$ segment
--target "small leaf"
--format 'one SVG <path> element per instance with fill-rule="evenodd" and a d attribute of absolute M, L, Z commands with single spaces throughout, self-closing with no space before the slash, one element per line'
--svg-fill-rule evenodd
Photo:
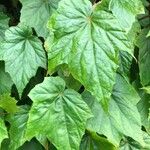
<path fill-rule="evenodd" d="M 21 25 L 19 25 L 15 27 L 10 27 L 5 33 L 5 40 L 2 44 L 2 48 L 1 47 L 0 51 L 2 50 L 3 60 L 5 61 L 5 65 L 6 73 L 7 71 L 10 75 L 18 90 L 20 97 L 25 87 L 31 78 L 32 77 L 36 74 L 38 67 L 41 67 L 46 68 L 46 55 L 44 50 L 42 46 L 42 42 L 36 37 L 32 35 L 32 29 L 26 26 L 19 24 Z"/>
<path fill-rule="evenodd" d="M 4 94 L 0 96 L 0 107 L 2 108 L 9 113 L 15 113 L 18 109 L 17 104 L 16 106 L 17 101 L 13 98 L 9 96 L 11 95 L 8 94 Z"/>
<path fill-rule="evenodd" d="M 54 145 L 59 150 L 60 150 L 78 149 L 82 137 L 84 133 L 86 123 L 87 119 L 91 117 L 91 113 L 88 107 L 79 94 L 73 90 L 65 90 L 65 83 L 61 78 L 57 77 L 46 77 L 43 83 L 42 83 L 38 85 L 29 93 L 29 97 L 33 100 L 33 104 L 31 109 L 29 113 L 29 119 L 27 125 L 27 131 L 26 135 L 27 139 L 30 139 L 35 136 L 41 135 L 41 134 L 46 136 Z"/>

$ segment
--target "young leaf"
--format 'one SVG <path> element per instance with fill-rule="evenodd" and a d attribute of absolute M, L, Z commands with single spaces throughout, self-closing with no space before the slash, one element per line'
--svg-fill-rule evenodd
<path fill-rule="evenodd" d="M 0 95 L 6 93 L 10 93 L 11 89 L 13 83 L 9 74 L 5 72 L 5 67 L 4 62 L 0 61 Z"/>
<path fill-rule="evenodd" d="M 56 147 L 59 150 L 78 149 L 82 137 L 84 133 L 86 123 L 87 119 L 91 117 L 91 113 L 88 107 L 79 94 L 73 90 L 65 90 L 65 83 L 61 78 L 57 77 L 49 77 L 45 78 L 44 82 L 38 85 L 29 93 L 29 97 L 33 100 L 33 104 L 31 109 L 29 113 L 29 119 L 27 125 L 27 131 L 26 135 L 27 139 L 31 139 L 32 137 L 37 136 L 41 134 L 46 136 Z"/>
<path fill-rule="evenodd" d="M 110 101 L 109 108 L 109 112 L 107 113 L 103 111 L 102 107 L 99 106 L 92 95 L 91 95 L 87 92 L 83 93 L 83 97 L 84 99 L 92 110 L 93 114 L 94 114 L 94 118 L 89 119 L 88 123 L 87 124 L 87 129 L 91 130 L 103 135 L 107 136 L 108 140 L 118 146 L 120 142 L 120 141 L 124 135 L 129 136 L 138 141 L 142 143 L 143 142 L 142 137 L 141 124 L 140 115 L 137 109 L 136 105 L 137 103 L 140 99 L 138 95 L 131 85 L 120 75 L 118 73 L 116 80 L 117 81 L 113 90 L 112 97 Z"/>
<path fill-rule="evenodd" d="M 0 40 L 1 42 L 4 38 L 4 34 L 5 30 L 9 28 L 8 24 L 9 20 L 9 19 L 4 13 L 0 12 Z"/>
<path fill-rule="evenodd" d="M 5 126 L 4 121 L 3 122 L 2 118 L 0 118 L 0 149 L 1 147 L 1 142 L 6 138 L 8 138 L 7 130 Z"/>
<path fill-rule="evenodd" d="M 13 98 L 9 96 L 11 95 L 8 94 L 4 94 L 0 96 L 0 107 L 2 108 L 9 113 L 15 113 L 18 109 L 17 105 L 16 104 L 17 101 Z"/>
<path fill-rule="evenodd" d="M 144 7 L 141 1 L 142 0 L 110 0 L 109 9 L 110 7 L 110 9 L 116 17 L 122 26 L 123 27 L 127 29 L 129 32 L 129 30 L 134 22 L 135 22 L 135 18 L 137 14 L 144 14 Z"/>
<path fill-rule="evenodd" d="M 10 144 L 9 149 L 14 150 L 15 150 L 24 144 L 26 140 L 24 135 L 25 135 L 26 128 L 27 124 L 28 116 L 29 107 L 27 106 L 21 106 L 23 107 L 19 107 L 18 111 L 14 114 L 8 115 L 7 120 L 10 124 L 9 134 L 10 136 Z"/>
<path fill-rule="evenodd" d="M 21 25 L 19 25 L 15 27 L 10 27 L 5 33 L 5 40 L 2 44 L 2 53 L 4 62 L 5 60 L 5 64 L 6 72 L 8 72 L 9 73 L 18 90 L 20 97 L 25 87 L 31 78 L 32 77 L 36 74 L 38 67 L 41 67 L 46 68 L 46 55 L 41 42 L 38 38 L 32 35 L 32 29 L 26 26 L 19 24 Z"/>
<path fill-rule="evenodd" d="M 143 86 L 145 86 L 149 84 L 150 82 L 150 70 L 149 66 L 150 62 L 150 51 L 149 53 L 150 47 L 150 37 L 147 37 L 147 32 L 148 34 L 149 29 L 143 29 L 140 34 L 137 41 L 137 44 L 139 48 L 139 62 L 140 76 L 141 82 Z"/>
<path fill-rule="evenodd" d="M 59 1 L 61 0 L 20 0 L 21 4 L 22 2 L 23 8 L 22 6 L 20 21 L 26 24 L 31 27 L 34 27 L 38 35 L 43 37 L 46 38 L 48 34 L 47 23 L 49 18 L 56 9 Z M 31 15 L 32 14 L 34 15 Z"/>
<path fill-rule="evenodd" d="M 92 93 L 103 106 L 104 109 L 107 110 L 108 101 L 110 98 L 111 93 L 115 80 L 116 72 L 118 65 L 118 60 L 119 50 L 131 52 L 132 46 L 128 40 L 125 33 L 120 26 L 117 20 L 112 14 L 107 12 L 103 10 L 100 3 L 93 7 L 89 0 L 62 0 L 59 4 L 59 6 L 56 14 L 51 18 L 49 26 L 51 28 L 54 30 L 54 42 L 48 53 L 49 59 L 49 71 L 53 70 L 57 66 L 64 63 L 67 63 L 72 74 L 74 78 L 80 81 L 84 85 L 86 89 Z"/>

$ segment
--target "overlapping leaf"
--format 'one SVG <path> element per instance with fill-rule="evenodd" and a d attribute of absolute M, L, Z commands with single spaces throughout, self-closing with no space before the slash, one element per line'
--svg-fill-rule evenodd
<path fill-rule="evenodd" d="M 57 77 L 48 77 L 46 78 L 45 78 L 44 82 L 38 85 L 29 93 L 29 97 L 33 100 L 33 104 L 31 109 L 29 113 L 29 119 L 27 125 L 27 132 L 26 136 L 29 140 L 30 139 L 35 136 L 37 136 L 41 134 L 46 136 L 56 147 L 59 150 L 61 150 L 78 149 L 82 137 L 84 133 L 86 122 L 89 117 L 91 117 L 91 113 L 88 107 L 79 94 L 73 90 L 68 90 L 70 89 L 65 90 L 65 83 L 61 78 Z"/>
<path fill-rule="evenodd" d="M 130 29 L 132 25 L 135 20 L 136 15 L 139 14 L 144 14 L 144 8 L 141 0 L 110 0 L 109 8 L 118 19 L 121 25 L 128 30 Z"/>
<path fill-rule="evenodd" d="M 142 145 L 139 143 L 128 137 L 129 138 L 124 138 L 121 142 L 120 146 L 120 150 L 149 150 L 150 148 L 150 136 L 145 132 L 143 132 L 144 145 Z"/>
<path fill-rule="evenodd" d="M 4 39 L 4 33 L 6 29 L 8 29 L 9 26 L 8 25 L 9 19 L 4 13 L 0 12 L 0 41 Z"/>
<path fill-rule="evenodd" d="M 34 27 L 38 35 L 43 37 L 47 37 L 48 33 L 47 24 L 49 18 L 55 10 L 57 8 L 58 2 L 61 0 L 20 0 L 21 4 L 22 2 L 23 7 L 22 7 L 20 20 L 25 23 L 31 27 Z"/>
<path fill-rule="evenodd" d="M 15 113 L 17 110 L 18 109 L 16 103 L 18 102 L 13 98 L 9 96 L 11 95 L 7 94 L 2 94 L 4 95 L 0 95 L 0 108 L 2 108 L 6 111 L 8 112 L 6 113 Z"/>
<path fill-rule="evenodd" d="M 5 72 L 5 69 L 4 62 L 0 61 L 0 95 L 6 93 L 10 93 L 11 89 L 11 87 L 13 83 L 9 74 Z"/>
<path fill-rule="evenodd" d="M 138 106 L 138 109 L 140 113 L 141 117 L 142 124 L 145 128 L 148 133 L 150 133 L 150 124 L 149 115 L 150 101 L 150 95 L 146 94 L 143 92 L 139 95 L 141 96 L 141 100 L 139 102 L 137 106 Z"/>
<path fill-rule="evenodd" d="M 0 149 L 1 147 L 1 142 L 6 138 L 8 138 L 7 130 L 5 126 L 4 122 L 0 117 Z"/>
<path fill-rule="evenodd" d="M 9 121 L 10 125 L 9 133 L 10 137 L 10 142 L 9 149 L 14 150 L 15 150 L 24 144 L 26 140 L 25 137 L 25 133 L 27 124 L 28 116 L 29 107 L 27 106 L 24 106 L 20 107 L 17 113 L 9 115 L 7 118 L 7 121 Z"/>
<path fill-rule="evenodd" d="M 97 103 L 89 93 L 85 92 L 83 95 L 83 97 L 92 110 L 93 114 L 94 114 L 94 118 L 92 118 L 88 121 L 87 126 L 88 129 L 99 133 L 104 135 L 107 136 L 108 140 L 112 142 L 116 145 L 119 145 L 120 141 L 123 137 L 124 135 L 129 136 L 138 141 L 142 143 L 142 139 L 141 122 L 140 115 L 137 109 L 136 105 L 140 98 L 136 92 L 133 88 L 122 76 L 118 75 L 117 76 L 116 81 L 117 81 L 115 86 L 113 90 L 112 97 L 110 103 L 109 109 L 109 113 L 105 113 L 103 110 Z"/>
<path fill-rule="evenodd" d="M 80 150 L 117 150 L 117 148 L 115 148 L 115 147 L 112 143 L 108 142 L 108 140 L 103 137 L 98 136 L 96 133 L 88 133 L 87 135 L 86 133 L 82 140 L 80 148 Z"/>
<path fill-rule="evenodd" d="M 132 47 L 126 36 L 125 32 L 120 26 L 117 19 L 110 13 L 103 10 L 100 2 L 96 5 L 92 6 L 91 2 L 87 0 L 63 0 L 59 3 L 59 7 L 56 14 L 51 18 L 49 28 L 54 30 L 54 42 L 52 48 L 50 47 L 48 54 L 49 58 L 49 71 L 50 71 L 60 64 L 67 63 L 72 74 L 74 78 L 80 81 L 85 87 L 89 91 L 101 102 L 105 109 L 107 109 L 108 99 L 109 101 L 111 93 L 115 80 L 116 70 L 118 66 L 118 60 L 119 50 L 131 52 Z"/>
<path fill-rule="evenodd" d="M 38 38 L 32 35 L 32 31 L 31 28 L 28 27 L 23 25 L 19 25 L 15 27 L 10 27 L 5 33 L 5 40 L 2 44 L 0 51 L 1 51 L 2 58 L 5 62 L 5 66 L 6 72 L 8 72 L 10 75 L 17 88 L 20 95 L 21 95 L 23 90 L 31 78 L 32 77 L 36 74 L 38 67 L 41 67 L 46 68 L 46 55 L 41 42 Z"/>
<path fill-rule="evenodd" d="M 139 48 L 139 63 L 140 75 L 141 81 L 144 86 L 149 84 L 150 82 L 150 66 L 149 68 L 150 60 L 150 37 L 147 37 L 147 32 L 148 34 L 149 29 L 143 29 L 140 34 L 137 41 L 137 44 Z"/>

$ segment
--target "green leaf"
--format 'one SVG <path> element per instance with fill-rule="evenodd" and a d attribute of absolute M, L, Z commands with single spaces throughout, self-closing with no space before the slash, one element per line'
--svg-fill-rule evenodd
<path fill-rule="evenodd" d="M 73 78 L 68 69 L 66 65 L 63 65 L 63 67 L 62 65 L 60 69 L 59 67 L 58 74 L 66 83 L 66 87 L 68 88 L 75 89 L 73 90 L 78 91 L 82 85 L 82 84 Z"/>
<path fill-rule="evenodd" d="M 139 48 L 139 62 L 140 76 L 141 82 L 143 86 L 148 85 L 150 82 L 150 70 L 148 66 L 149 66 L 150 62 L 150 51 L 149 53 L 150 47 L 150 37 L 146 37 L 149 30 L 150 29 L 143 29 L 140 34 L 137 41 L 137 44 Z"/>
<path fill-rule="evenodd" d="M 108 141 L 106 138 L 98 136 L 96 133 L 92 132 L 87 132 L 89 133 L 85 134 L 83 138 L 80 146 L 80 150 L 117 150 L 117 148 L 115 148 L 113 144 L 109 142 Z"/>
<path fill-rule="evenodd" d="M 119 63 L 119 67 L 118 72 L 125 76 L 129 77 L 130 75 L 130 70 L 132 62 L 133 56 L 126 52 L 122 51 L 121 50 L 119 57 L 120 55 Z"/>
<path fill-rule="evenodd" d="M 4 34 L 5 30 L 9 28 L 8 23 L 9 23 L 9 19 L 4 13 L 0 12 L 0 40 L 1 42 L 4 38 Z"/>
<path fill-rule="evenodd" d="M 93 114 L 94 114 L 94 118 L 89 119 L 89 120 L 87 124 L 87 129 L 91 130 L 103 135 L 107 136 L 108 140 L 118 146 L 120 142 L 120 141 L 124 135 L 129 136 L 138 141 L 142 143 L 143 142 L 142 137 L 141 124 L 140 115 L 137 109 L 136 105 L 140 98 L 134 89 L 122 76 L 118 74 L 116 79 L 116 83 L 113 90 L 112 97 L 110 101 L 109 107 L 109 111 L 108 113 L 104 112 L 102 108 L 98 105 L 97 101 L 95 101 L 94 97 L 87 92 L 83 93 L 83 97 L 84 99 L 92 110 Z"/>
<path fill-rule="evenodd" d="M 4 62 L 0 61 L 0 95 L 6 93 L 10 93 L 11 92 L 11 88 L 13 83 L 11 78 L 9 74 L 5 72 L 5 67 Z"/>
<path fill-rule="evenodd" d="M 48 149 L 48 147 L 49 143 L 47 138 L 45 137 L 47 136 L 40 135 L 38 136 L 36 136 L 36 138 L 39 142 L 42 146 L 43 145 L 44 148 L 47 149 Z"/>
<path fill-rule="evenodd" d="M 1 146 L 1 142 L 6 138 L 8 138 L 7 130 L 5 126 L 4 121 L 3 122 L 2 118 L 0 118 L 0 148 Z"/>
<path fill-rule="evenodd" d="M 60 0 L 28 0 L 20 0 L 23 6 L 21 12 L 21 19 L 20 17 L 21 22 L 23 22 L 27 25 L 31 27 L 34 27 L 38 35 L 43 37 L 47 37 L 48 33 L 47 24 L 49 18 L 52 14 L 57 8 L 58 3 Z"/>
<path fill-rule="evenodd" d="M 22 146 L 18 149 L 16 150 L 45 150 L 41 144 L 35 139 L 33 139 L 29 142 L 27 142 Z M 50 148 L 50 150 L 51 150 L 51 149 Z"/>
<path fill-rule="evenodd" d="M 150 94 L 150 86 L 148 86 L 146 87 L 141 88 L 148 94 Z"/>
<path fill-rule="evenodd" d="M 146 128 L 146 130 L 150 135 L 150 124 L 149 115 L 150 101 L 150 95 L 146 94 L 143 92 L 140 94 L 141 99 L 137 105 L 139 111 L 141 116 L 142 125 Z"/>
<path fill-rule="evenodd" d="M 10 144 L 9 149 L 14 150 L 15 150 L 24 144 L 26 140 L 25 137 L 25 133 L 27 124 L 28 116 L 29 107 L 27 106 L 21 106 L 18 111 L 14 114 L 8 115 L 7 120 L 10 124 L 11 125 L 9 130 L 10 140 Z"/>
<path fill-rule="evenodd" d="M 135 141 L 131 138 L 124 138 L 121 142 L 119 150 L 144 150 L 141 148 L 143 148 L 139 143 Z"/>
<path fill-rule="evenodd" d="M 31 109 L 29 113 L 29 119 L 27 125 L 27 131 L 26 135 L 27 139 L 31 139 L 32 137 L 37 136 L 41 134 L 46 136 L 56 147 L 59 150 L 78 149 L 82 137 L 84 133 L 86 123 L 87 119 L 91 117 L 91 113 L 88 107 L 79 94 L 73 90 L 69 89 L 65 89 L 65 83 L 61 78 L 57 77 L 46 77 L 43 83 L 42 83 L 38 85 L 29 93 L 29 97 L 33 100 L 33 104 Z"/>
<path fill-rule="evenodd" d="M 9 96 L 11 95 L 8 94 L 4 94 L 0 96 L 0 107 L 2 108 L 9 113 L 15 113 L 18 109 L 17 104 L 16 106 L 17 101 L 13 98 Z"/>
<path fill-rule="evenodd" d="M 143 146 L 139 143 L 128 137 L 129 138 L 124 138 L 121 142 L 120 146 L 120 150 L 149 150 L 150 148 L 150 136 L 145 132 L 143 132 L 143 136 L 144 144 Z"/>
<path fill-rule="evenodd" d="M 2 44 L 2 52 L 4 62 L 5 60 L 5 64 L 6 72 L 8 72 L 9 73 L 18 90 L 20 97 L 25 87 L 31 78 L 32 77 L 36 74 L 38 67 L 41 67 L 46 68 L 46 55 L 44 50 L 42 46 L 42 42 L 36 37 L 32 35 L 32 29 L 26 26 L 19 24 L 21 25 L 19 25 L 15 27 L 10 27 L 5 33 L 5 40 Z"/>
<path fill-rule="evenodd" d="M 49 26 L 51 30 L 51 27 L 54 31 L 54 42 L 52 48 L 50 46 L 48 54 L 49 60 L 49 71 L 51 71 L 57 66 L 65 63 L 69 65 L 69 68 L 74 78 L 78 80 L 84 85 L 86 89 L 92 93 L 103 106 L 104 109 L 107 110 L 108 101 L 110 97 L 115 80 L 116 72 L 118 65 L 118 60 L 119 50 L 131 52 L 132 46 L 128 40 L 125 33 L 120 26 L 116 18 L 110 13 L 102 9 L 100 2 L 96 5 L 92 6 L 91 2 L 87 0 L 62 0 L 59 4 L 59 6 L 56 14 L 51 18 Z M 53 36 L 50 37 L 53 38 Z"/>
<path fill-rule="evenodd" d="M 147 35 L 147 37 L 150 37 L 150 30 Z"/>
<path fill-rule="evenodd" d="M 140 14 L 144 14 L 144 7 L 141 1 L 142 0 L 111 0 L 109 5 L 109 9 L 111 10 L 118 20 L 122 26 L 123 27 L 127 29 L 128 32 L 129 30 L 134 22 L 135 22 L 135 19 L 136 15 Z"/>
<path fill-rule="evenodd" d="M 143 136 L 145 144 L 143 149 L 145 150 L 149 150 L 150 148 L 150 135 L 145 132 L 143 132 Z"/>

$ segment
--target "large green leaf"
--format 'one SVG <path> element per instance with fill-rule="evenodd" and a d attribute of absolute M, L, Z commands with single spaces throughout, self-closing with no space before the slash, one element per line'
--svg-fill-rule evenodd
<path fill-rule="evenodd" d="M 98 136 L 96 133 L 92 132 L 87 132 L 89 133 L 85 134 L 83 138 L 80 146 L 80 150 L 117 150 L 113 144 L 109 142 L 108 141 L 106 138 Z"/>
<path fill-rule="evenodd" d="M 107 109 L 108 100 L 110 99 L 111 92 L 115 81 L 116 71 L 118 64 L 118 60 L 119 50 L 131 51 L 132 47 L 125 34 L 115 17 L 110 13 L 103 10 L 100 3 L 93 7 L 89 0 L 62 0 L 59 4 L 59 6 L 56 14 L 51 18 L 49 26 L 54 30 L 54 37 L 50 37 L 55 39 L 54 40 L 53 46 L 49 48 L 49 71 L 53 70 L 56 66 L 60 64 L 67 63 L 72 74 L 74 78 L 80 81 L 85 87 L 89 91 L 101 102 L 105 109 Z"/>
<path fill-rule="evenodd" d="M 9 28 L 8 24 L 9 20 L 9 19 L 4 13 L 0 12 L 0 41 L 4 39 L 4 34 L 5 30 Z"/>
<path fill-rule="evenodd" d="M 4 62 L 0 61 L 0 95 L 6 93 L 10 93 L 11 89 L 13 83 L 9 74 L 5 72 L 5 67 Z"/>
<path fill-rule="evenodd" d="M 0 95 L 0 108 L 2 108 L 9 113 L 15 113 L 16 112 L 18 108 L 16 104 L 18 102 L 13 98 L 9 96 L 11 95 L 7 94 L 2 94 L 4 95 Z"/>
<path fill-rule="evenodd" d="M 44 50 L 42 46 L 42 42 L 36 37 L 32 35 L 32 29 L 26 26 L 22 25 L 19 25 L 15 27 L 10 27 L 5 33 L 5 40 L 2 44 L 0 51 L 2 51 L 2 57 L 5 62 L 5 66 L 6 70 L 10 75 L 14 83 L 15 83 L 19 93 L 21 95 L 23 90 L 31 78 L 32 77 L 36 74 L 38 67 L 41 67 L 46 68 L 46 55 Z"/>
<path fill-rule="evenodd" d="M 26 140 L 25 137 L 25 133 L 27 124 L 28 116 L 29 107 L 27 106 L 23 106 L 18 108 L 20 109 L 17 111 L 17 113 L 9 115 L 7 118 L 7 121 L 9 121 L 10 125 L 9 133 L 10 137 L 10 144 L 9 149 L 14 150 L 15 150 L 24 144 Z"/>
<path fill-rule="evenodd" d="M 140 75 L 141 81 L 144 86 L 149 84 L 150 82 L 150 68 L 149 70 L 150 66 L 149 68 L 150 60 L 150 37 L 147 37 L 147 32 L 148 34 L 149 29 L 143 29 L 141 32 L 141 33 L 138 38 L 137 43 L 137 44 L 139 48 L 139 63 Z"/>
<path fill-rule="evenodd" d="M 140 98 L 136 92 L 133 88 L 122 76 L 118 74 L 116 80 L 117 81 L 113 90 L 112 96 L 109 107 L 109 112 L 105 113 L 102 108 L 98 105 L 97 100 L 96 102 L 93 96 L 92 96 L 87 92 L 83 93 L 83 97 L 89 106 L 91 108 L 94 115 L 94 118 L 92 118 L 88 121 L 87 125 L 87 129 L 97 132 L 106 136 L 107 136 L 108 140 L 112 142 L 116 145 L 118 146 L 120 142 L 120 141 L 124 135 L 129 136 L 138 141 L 142 143 L 142 137 L 141 124 L 140 115 L 137 109 L 136 105 Z"/>
<path fill-rule="evenodd" d="M 36 31 L 39 36 L 46 37 L 48 34 L 47 24 L 48 20 L 51 15 L 55 10 L 57 8 L 58 2 L 61 0 L 20 0 L 23 6 L 21 12 L 21 16 L 20 20 L 30 26 L 35 28 Z"/>
<path fill-rule="evenodd" d="M 5 126 L 4 122 L 0 117 L 0 148 L 1 146 L 1 142 L 6 138 L 8 138 L 7 130 Z"/>
<path fill-rule="evenodd" d="M 135 20 L 136 15 L 139 14 L 144 14 L 144 7 L 141 1 L 142 0 L 110 0 L 110 4 L 109 7 L 110 9 L 113 13 L 118 19 L 121 25 L 125 28 L 130 29 L 132 25 Z"/>
<path fill-rule="evenodd" d="M 91 113 L 90 110 L 79 94 L 73 90 L 69 89 L 65 90 L 65 83 L 61 78 L 57 77 L 46 77 L 43 83 L 42 83 L 38 85 L 29 93 L 29 97 L 33 100 L 33 104 L 31 109 L 29 113 L 29 119 L 27 125 L 27 132 L 26 137 L 30 140 L 33 136 L 37 136 L 41 134 L 47 136 L 48 139 L 56 146 L 58 150 L 63 150 L 78 149 L 79 147 L 80 141 L 84 133 L 86 122 L 89 117 L 91 117 Z"/>

